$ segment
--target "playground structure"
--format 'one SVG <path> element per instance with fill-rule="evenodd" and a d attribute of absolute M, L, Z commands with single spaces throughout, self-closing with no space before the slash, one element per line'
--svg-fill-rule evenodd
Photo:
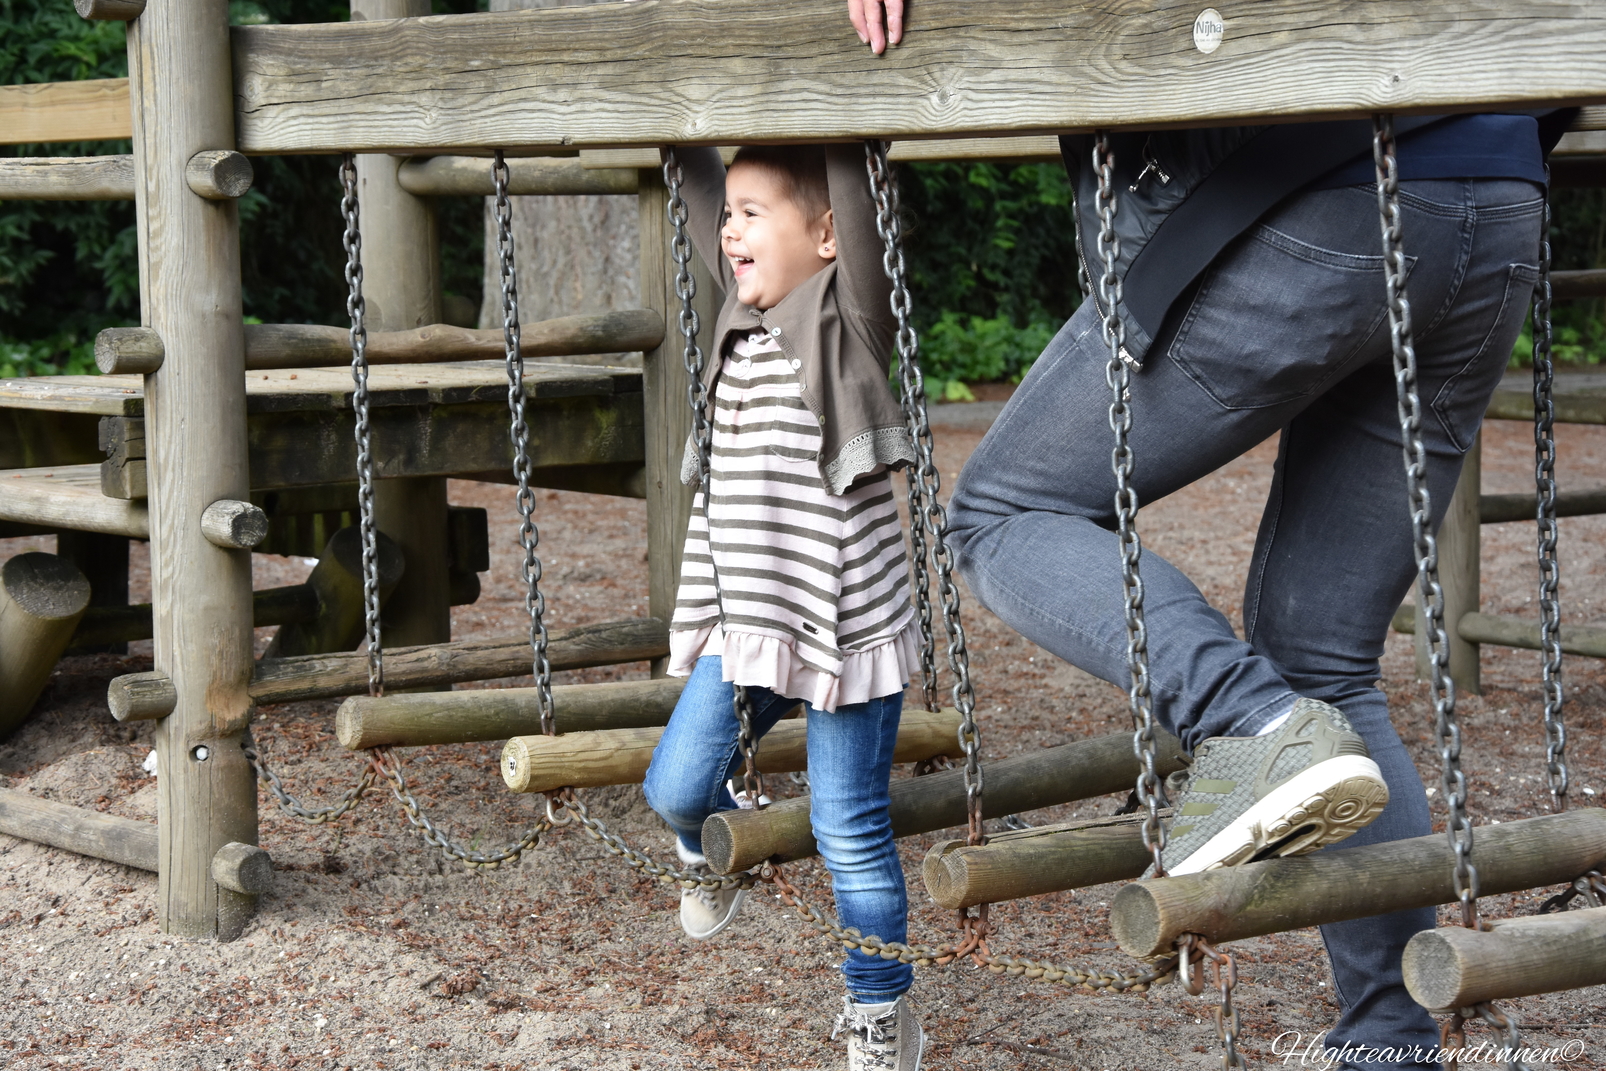
<path fill-rule="evenodd" d="M 129 82 L 0 89 L 0 128 L 11 143 L 134 135 L 133 158 L 9 161 L 0 166 L 0 197 L 134 198 L 139 214 L 143 328 L 106 336 L 96 355 L 111 377 L 16 380 L 0 388 L 0 533 L 56 532 L 87 585 L 41 561 L 7 569 L 5 599 L 29 609 L 29 584 L 61 595 L 29 611 L 26 638 L 0 631 L 0 685 L 42 677 L 63 649 L 152 636 L 157 670 L 114 683 L 110 705 L 118 717 L 160 719 L 158 827 L 3 794 L 0 829 L 158 871 L 160 925 L 170 933 L 231 938 L 245 925 L 266 870 L 256 839 L 257 779 L 243 747 L 253 703 L 345 695 L 340 741 L 352 748 L 511 738 L 510 749 L 543 730 L 539 697 L 510 692 L 369 697 L 366 656 L 347 653 L 361 634 L 360 566 L 336 542 L 355 511 L 352 395 L 344 330 L 241 327 L 236 212 L 253 153 L 356 153 L 371 361 L 371 391 L 378 526 L 396 546 L 384 616 L 389 687 L 428 687 L 530 672 L 526 642 L 451 643 L 445 611 L 476 588 L 485 523 L 446 504 L 445 479 L 507 470 L 500 369 L 462 363 L 501 353 L 502 333 L 442 329 L 428 197 L 493 193 L 490 152 L 510 152 L 509 194 L 636 193 L 641 207 L 643 311 L 523 326 L 526 356 L 644 351 L 642 370 L 535 364 L 522 380 L 537 485 L 645 497 L 649 514 L 650 619 L 554 633 L 548 655 L 554 669 L 662 658 L 690 497 L 675 477 L 690 422 L 659 143 L 894 138 L 896 158 L 1056 156 L 1045 133 L 1606 102 L 1606 4 L 1580 1 L 1530 13 L 1465 2 L 1369 4 L 1366 23 L 1334 23 L 1315 2 L 1262 5 L 1229 21 L 1221 49 L 1193 47 L 1193 9 L 1131 5 L 1123 21 L 1041 0 L 978 18 L 973 4 L 928 0 L 908 44 L 880 59 L 850 48 L 836 0 L 782 5 L 680 0 L 491 15 L 421 17 L 427 4 L 359 0 L 351 24 L 227 28 L 222 4 L 82 0 L 81 13 L 129 20 Z M 1455 898 L 1448 847 L 1437 837 L 1129 885 L 1113 910 L 1118 940 L 1138 957 L 1162 957 L 1195 934 L 1214 942 Z M 1138 817 L 1027 831 L 935 850 L 925 866 L 933 898 L 955 908 L 1139 875 L 1148 860 Z M 1000 816 L 1128 788 L 1139 770 L 1124 734 L 988 764 L 985 814 Z M 1584 809 L 1479 832 L 1485 893 L 1569 882 L 1606 863 L 1606 821 Z M 589 784 L 635 779 L 678 685 L 585 686 L 553 697 L 560 742 L 574 731 L 628 733 Z M 707 834 L 710 862 L 726 874 L 812 853 L 805 800 L 716 816 Z M 1453 549 L 1508 505 L 1481 506 L 1472 463 L 1440 540 L 1451 638 L 1507 644 L 1476 624 L 1476 553 Z M 964 824 L 966 787 L 958 769 L 897 784 L 892 815 L 899 835 Z M 1606 109 L 1587 106 L 1556 160 L 1558 181 L 1606 182 Z M 250 592 L 252 547 L 323 551 L 319 572 L 298 590 Z M 116 606 L 117 560 L 130 538 L 150 539 L 154 603 L 146 610 Z M 911 720 L 911 758 L 952 751 L 951 722 Z M 1559 394 L 1558 417 L 1606 422 L 1606 401 Z M 1557 296 L 1606 293 L 1597 272 L 1555 277 Z M 251 628 L 284 625 L 282 648 L 253 663 Z M 513 770 L 529 792 L 563 786 L 536 776 L 534 751 Z M 1602 981 L 1573 963 L 1562 981 L 1540 969 L 1540 986 Z M 712 280 L 694 263 L 702 319 L 712 322 Z M 1588 495 L 1560 502 L 1562 514 L 1606 509 Z M 1531 417 L 1504 391 L 1490 415 Z M 1159 741 L 1157 773 L 1174 768 L 1174 742 Z M 1452 640 L 1449 669 L 1459 683 L 1471 677 Z"/>

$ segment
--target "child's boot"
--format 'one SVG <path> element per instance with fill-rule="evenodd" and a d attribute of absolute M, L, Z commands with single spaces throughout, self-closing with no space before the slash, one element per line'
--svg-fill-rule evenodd
<path fill-rule="evenodd" d="M 686 935 L 695 940 L 707 940 L 722 931 L 734 920 L 746 898 L 747 888 L 699 887 L 681 890 L 680 921 Z M 709 876 L 712 872 L 706 866 L 706 857 L 686 848 L 676 840 L 677 856 L 687 868 Z"/>
<path fill-rule="evenodd" d="M 844 996 L 844 1010 L 838 1017 L 831 1036 L 833 1040 L 845 1029 L 849 1034 L 848 1055 L 848 1071 L 919 1071 L 923 1054 L 924 1034 L 906 995 L 889 1002 L 864 1005 Z"/>

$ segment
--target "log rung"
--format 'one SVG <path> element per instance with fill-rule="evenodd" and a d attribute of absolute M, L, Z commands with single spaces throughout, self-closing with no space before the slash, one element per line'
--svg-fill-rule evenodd
<path fill-rule="evenodd" d="M 1482 932 L 1454 926 L 1416 933 L 1408 943 L 1401 959 L 1405 983 L 1413 998 L 1431 1011 L 1447 1011 L 1485 1002 L 1606 984 L 1606 906 L 1583 910 L 1491 921 Z"/>
<path fill-rule="evenodd" d="M 132 155 L 110 155 L 89 157 L 0 158 L 0 201 L 19 200 L 53 200 L 70 201 L 131 200 L 135 198 L 135 179 Z"/>
<path fill-rule="evenodd" d="M 1147 868 L 1153 857 L 1143 843 L 1142 826 L 1146 816 L 1135 814 L 1063 823 L 991 836 L 985 845 L 971 846 L 961 839 L 943 842 L 930 849 L 923 864 L 923 875 L 930 898 L 944 908 L 961 909 L 983 903 L 996 903 L 1058 891 L 1138 878 Z"/>
<path fill-rule="evenodd" d="M 1532 650 L 1542 650 L 1540 625 L 1505 616 L 1469 612 L 1463 616 L 1457 626 L 1458 636 L 1467 642 Z M 1559 631 L 1563 653 L 1588 657 L 1606 658 L 1606 628 L 1563 625 Z M 1415 633 L 1414 607 L 1407 602 L 1397 611 L 1391 623 L 1393 631 L 1407 634 Z"/>
<path fill-rule="evenodd" d="M 149 512 L 145 501 L 108 498 L 102 494 L 100 464 L 77 465 L 0 471 L 0 520 L 47 527 L 148 539 L 150 531 Z"/>
<path fill-rule="evenodd" d="M 20 791 L 0 789 L 0 833 L 153 872 L 158 870 L 158 832 L 155 824 L 128 819 L 37 797 Z"/>
<path fill-rule="evenodd" d="M 571 733 L 555 736 L 533 735 L 510 738 L 502 751 L 501 772 L 509 788 L 517 792 L 543 792 L 565 787 L 599 787 L 608 785 L 642 783 L 663 730 L 660 726 Z M 893 761 L 897 763 L 915 762 L 957 753 L 960 716 L 952 709 L 939 712 L 905 711 L 899 726 Z M 778 722 L 760 741 L 756 757 L 761 773 L 780 773 L 807 769 L 806 721 L 798 718 Z"/>
<path fill-rule="evenodd" d="M 507 159 L 508 177 L 507 192 L 511 195 L 634 195 L 639 188 L 636 168 L 589 169 L 580 159 L 573 157 L 525 157 Z M 408 161 L 397 170 L 398 183 L 407 192 L 421 196 L 489 196 L 495 194 L 491 160 L 483 157 L 437 156 L 432 158 Z M 644 166 L 657 168 L 657 150 L 651 150 L 652 161 Z"/>

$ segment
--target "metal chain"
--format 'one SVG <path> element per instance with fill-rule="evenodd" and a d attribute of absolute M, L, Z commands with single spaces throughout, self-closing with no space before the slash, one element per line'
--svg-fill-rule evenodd
<path fill-rule="evenodd" d="M 522 574 L 525 584 L 525 607 L 529 622 L 528 632 L 532 653 L 532 672 L 536 681 L 539 720 L 543 734 L 554 735 L 555 728 L 548 649 L 548 633 L 544 621 L 545 601 L 539 587 L 543 569 L 537 551 L 539 536 L 533 520 L 534 496 L 530 486 L 531 464 L 528 447 L 528 428 L 525 417 L 524 364 L 520 342 L 520 326 L 513 230 L 508 190 L 509 174 L 502 150 L 496 150 L 493 166 L 494 203 L 501 288 L 504 342 L 510 417 L 510 437 L 514 451 L 513 472 L 517 486 L 516 505 L 520 517 L 519 544 L 523 551 Z"/>
<path fill-rule="evenodd" d="M 1221 1063 L 1225 1071 L 1248 1066 L 1235 1046 L 1242 1029 L 1239 1013 L 1233 1004 L 1233 992 L 1238 980 L 1235 957 L 1219 950 L 1200 934 L 1187 933 L 1177 940 L 1179 982 L 1185 992 L 1197 997 L 1203 993 L 1205 979 L 1198 972 L 1198 964 L 1208 961 L 1213 982 L 1220 995 L 1220 1001 L 1213 1014 L 1222 1050 Z"/>
<path fill-rule="evenodd" d="M 1111 463 L 1116 487 L 1115 506 L 1125 604 L 1129 674 L 1129 706 L 1136 727 L 1132 746 L 1141 766 L 1135 790 L 1146 811 L 1142 827 L 1143 840 L 1152 857 L 1156 877 L 1166 875 L 1162 854 L 1168 837 L 1159 815 L 1162 787 L 1155 765 L 1156 738 L 1149 673 L 1143 585 L 1140 571 L 1142 544 L 1135 525 L 1139 502 L 1131 481 L 1134 462 L 1129 440 L 1132 424 L 1129 369 L 1124 344 L 1124 326 L 1118 312 L 1123 296 L 1123 283 L 1117 268 L 1121 244 L 1114 225 L 1119 206 L 1114 181 L 1114 156 L 1110 149 L 1106 130 L 1096 134 L 1092 163 L 1098 178 L 1097 208 L 1100 224 L 1098 244 L 1103 270 L 1097 288 L 1103 335 L 1110 352 L 1105 378 L 1112 394 L 1108 420 L 1116 438 Z"/>
<path fill-rule="evenodd" d="M 680 869 L 663 866 L 610 831 L 605 823 L 590 816 L 587 807 L 569 789 L 547 794 L 546 822 L 551 828 L 577 822 L 586 833 L 614 854 L 619 856 L 632 868 L 643 872 L 663 882 L 677 884 L 686 889 L 699 887 L 713 889 L 750 888 L 759 881 L 758 875 L 745 871 L 730 875 L 716 875 L 706 868 Z"/>
<path fill-rule="evenodd" d="M 347 310 L 350 321 L 351 366 L 355 389 L 353 399 L 357 461 L 365 628 L 370 696 L 383 695 L 383 670 L 380 625 L 380 606 L 377 561 L 377 532 L 375 520 L 371 442 L 365 302 L 362 289 L 361 236 L 355 155 L 348 153 L 343 156 L 341 174 L 343 193 L 341 207 L 345 225 L 343 244 L 347 257 L 345 276 L 348 286 Z"/>
<path fill-rule="evenodd" d="M 979 757 L 979 731 L 974 717 L 975 703 L 965 634 L 960 618 L 960 597 L 953 575 L 953 556 L 947 540 L 947 512 L 940 499 L 940 474 L 934 460 L 934 445 L 928 417 L 924 378 L 918 364 L 919 339 L 910 321 L 912 306 L 901 239 L 900 204 L 896 177 L 888 161 L 886 142 L 866 141 L 867 171 L 877 210 L 877 229 L 885 247 L 882 266 L 893 287 L 889 301 L 897 323 L 896 340 L 903 412 L 917 459 L 910 472 L 911 532 L 924 524 L 937 574 L 950 671 L 954 678 L 952 697 L 961 718 L 958 741 L 964 756 L 969 844 L 985 843 L 982 819 L 984 780 Z M 926 652 L 934 647 L 929 628 L 923 625 Z M 916 554 L 924 556 L 925 548 L 915 543 Z"/>
<path fill-rule="evenodd" d="M 1574 880 L 1568 888 L 1544 901 L 1539 910 L 1538 914 L 1547 914 L 1566 910 L 1568 902 L 1581 896 L 1588 907 L 1599 907 L 1606 906 L 1606 876 L 1595 869 Z"/>
<path fill-rule="evenodd" d="M 1463 925 L 1477 928 L 1478 875 L 1472 862 L 1473 830 L 1466 811 L 1466 779 L 1460 767 L 1461 735 L 1456 714 L 1454 685 L 1448 674 L 1448 644 L 1427 475 L 1427 459 L 1421 436 L 1422 417 L 1409 303 L 1406 291 L 1407 260 L 1403 248 L 1398 186 L 1399 182 L 1392 114 L 1374 115 L 1374 152 L 1399 422 L 1401 429 L 1421 605 L 1425 621 L 1436 732 L 1442 765 L 1441 784 L 1448 811 L 1447 833 L 1454 853 L 1454 885 L 1461 905 Z"/>
<path fill-rule="evenodd" d="M 1530 1065 L 1520 1059 L 1520 1051 L 1524 1045 L 1514 1017 L 1491 1002 L 1484 1002 L 1465 1008 L 1457 1009 L 1441 1027 L 1440 1050 L 1453 1055 L 1445 1064 L 1449 1071 L 1456 1071 L 1460 1066 L 1459 1054 L 1466 1050 L 1465 1022 L 1475 1016 L 1503 1035 L 1504 1047 L 1496 1050 L 1509 1054 L 1505 1064 L 1510 1071 L 1535 1071 Z"/>
<path fill-rule="evenodd" d="M 281 780 L 262 760 L 254 744 L 242 742 L 242 750 L 261 780 L 266 781 L 279 808 L 286 814 L 316 824 L 322 824 L 336 820 L 349 812 L 374 784 L 375 770 L 371 763 L 365 763 L 357 785 L 346 791 L 337 804 L 324 807 L 315 807 L 305 804 L 286 790 Z"/>
<path fill-rule="evenodd" d="M 1554 812 L 1566 810 L 1569 778 L 1565 760 L 1566 732 L 1563 713 L 1562 653 L 1560 637 L 1558 538 L 1556 500 L 1553 386 L 1554 382 L 1551 267 L 1552 253 L 1549 237 L 1551 210 L 1547 193 L 1540 246 L 1539 271 L 1532 310 L 1535 467 L 1537 498 L 1537 542 L 1546 754 L 1546 772 Z"/>
<path fill-rule="evenodd" d="M 440 850 L 444 856 L 458 860 L 472 868 L 485 867 L 496 870 L 502 862 L 519 858 L 523 852 L 537 846 L 541 835 L 552 827 L 550 820 L 544 815 L 517 840 L 493 851 L 483 852 L 459 844 L 432 822 L 408 786 L 394 751 L 388 747 L 374 748 L 369 754 L 370 768 L 386 779 L 394 797 L 403 809 L 410 823 L 426 843 Z"/>

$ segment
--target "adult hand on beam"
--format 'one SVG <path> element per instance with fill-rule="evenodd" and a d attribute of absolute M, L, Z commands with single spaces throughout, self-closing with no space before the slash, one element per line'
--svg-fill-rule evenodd
<path fill-rule="evenodd" d="M 904 0 L 848 0 L 849 17 L 861 41 L 869 44 L 875 54 L 879 55 L 883 53 L 888 44 L 897 45 L 902 38 Z"/>

